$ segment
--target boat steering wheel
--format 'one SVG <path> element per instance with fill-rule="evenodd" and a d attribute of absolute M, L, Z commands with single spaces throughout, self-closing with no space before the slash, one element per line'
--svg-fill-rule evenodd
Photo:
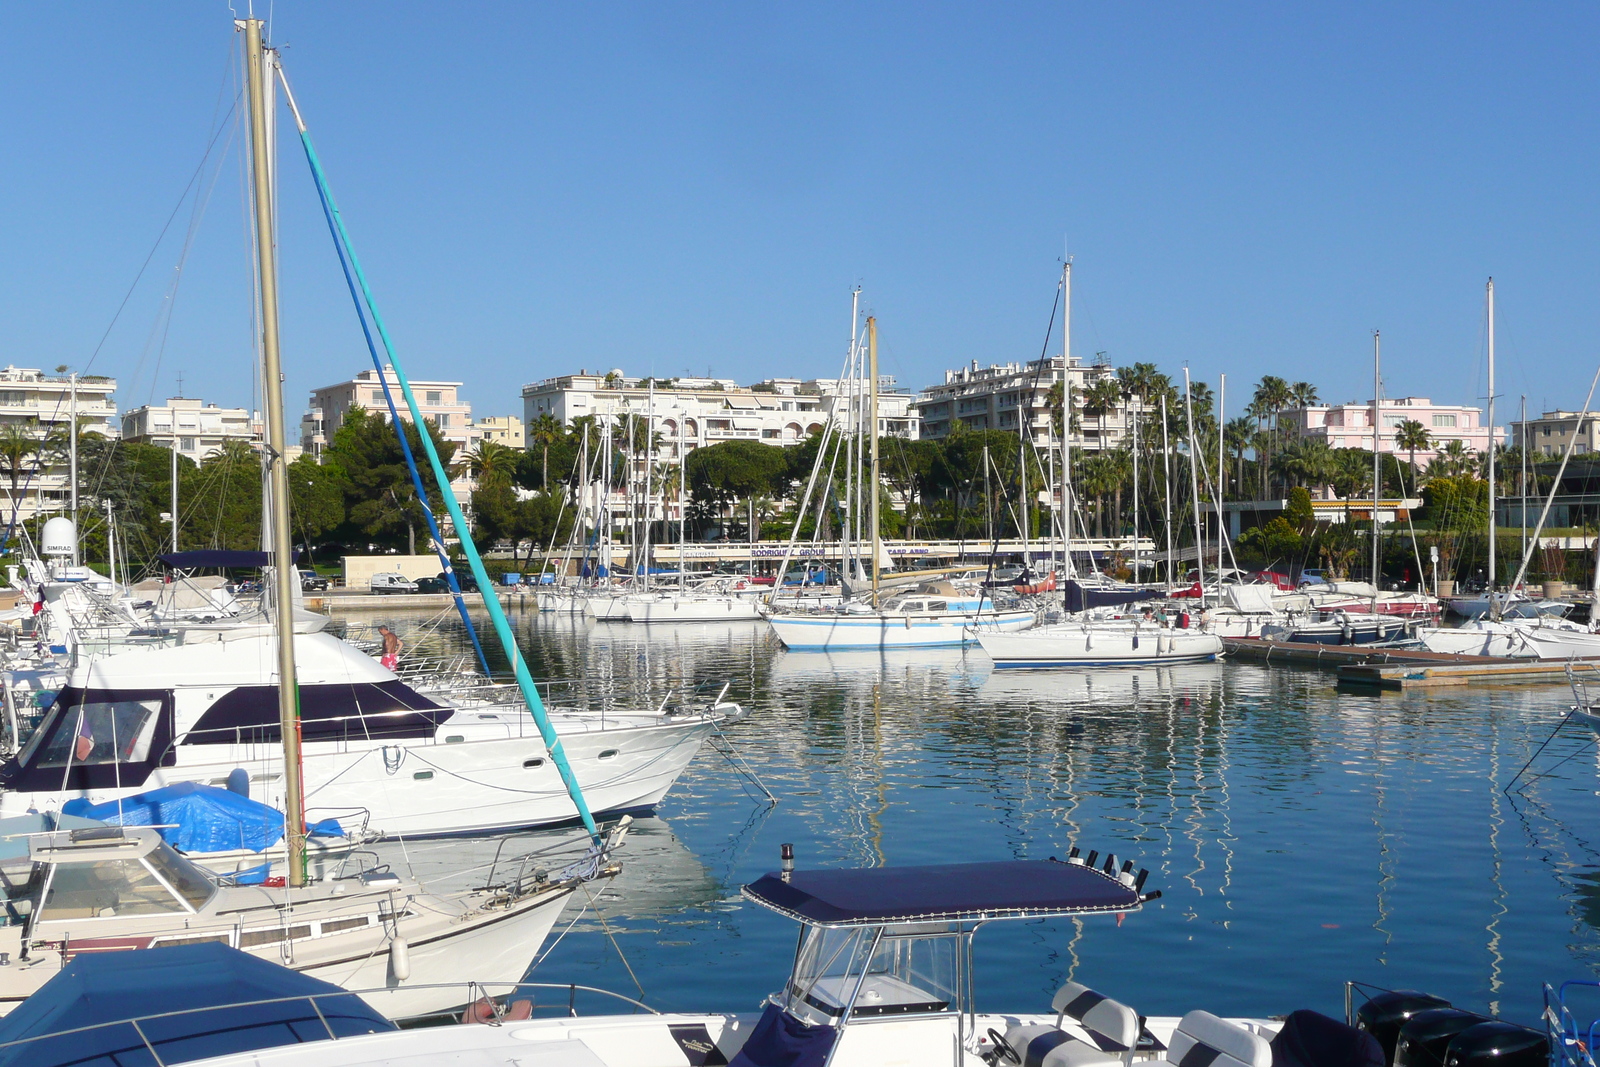
<path fill-rule="evenodd" d="M 1020 1066 L 1023 1062 L 1022 1058 L 1006 1038 L 993 1028 L 988 1028 L 987 1035 L 992 1045 L 992 1053 L 995 1063 L 1009 1062 Z"/>

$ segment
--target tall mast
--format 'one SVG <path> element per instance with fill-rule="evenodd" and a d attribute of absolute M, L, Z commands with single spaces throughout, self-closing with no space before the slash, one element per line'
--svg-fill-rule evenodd
<path fill-rule="evenodd" d="M 78 440 L 78 422 L 77 387 L 78 376 L 75 371 L 70 377 L 69 469 L 70 487 L 70 512 L 74 530 L 73 549 L 73 565 L 80 565 L 79 540 L 77 534 L 79 513 Z"/>
<path fill-rule="evenodd" d="M 1219 373 L 1219 383 L 1217 405 L 1218 445 L 1218 463 L 1215 498 L 1217 514 L 1219 545 L 1218 572 L 1222 569 L 1223 547 L 1227 541 L 1224 522 L 1223 504 L 1225 499 L 1226 477 L 1225 415 L 1226 373 Z"/>
<path fill-rule="evenodd" d="M 1524 394 L 1521 398 L 1521 427 L 1518 445 L 1521 467 L 1519 482 L 1519 527 L 1522 533 L 1522 553 L 1525 557 L 1527 552 L 1526 502 L 1528 438 L 1526 414 L 1526 397 Z"/>
<path fill-rule="evenodd" d="M 1373 610 L 1376 611 L 1376 591 L 1379 585 L 1379 547 L 1378 526 L 1381 461 L 1381 423 L 1380 333 L 1375 330 L 1373 335 L 1374 345 L 1374 378 L 1372 426 L 1373 460 L 1372 543 L 1372 558 L 1371 581 L 1374 589 Z"/>
<path fill-rule="evenodd" d="M 1204 526 L 1199 510 L 1198 463 L 1201 455 L 1195 433 L 1189 369 L 1185 365 L 1185 407 L 1188 436 L 1192 505 L 1194 513 L 1194 525 L 1197 542 L 1196 547 L 1198 585 L 1201 591 L 1200 604 L 1204 606 L 1204 549 L 1203 540 Z"/>
<path fill-rule="evenodd" d="M 176 434 L 176 424 L 173 433 L 170 461 L 171 470 L 170 478 L 171 534 L 171 550 L 175 552 L 179 551 L 179 512 L 178 469 L 178 438 Z M 174 415 L 174 424 L 176 420 Z"/>
<path fill-rule="evenodd" d="M 1493 592 L 1496 585 L 1495 442 L 1495 317 L 1494 284 L 1491 276 L 1486 284 L 1488 374 L 1487 421 L 1489 430 L 1487 471 L 1488 511 L 1488 536 L 1487 571 L 1489 591 Z"/>
<path fill-rule="evenodd" d="M 1168 424 L 1167 393 L 1163 392 L 1161 398 L 1161 412 L 1163 467 L 1163 506 L 1166 513 L 1165 524 L 1165 539 L 1168 585 L 1172 584 L 1175 565 L 1174 555 L 1172 518 L 1173 514 L 1172 499 L 1171 457 Z"/>
<path fill-rule="evenodd" d="M 242 19 L 246 42 L 255 231 L 258 260 L 257 276 L 262 345 L 267 446 L 265 458 L 270 505 L 269 523 L 278 648 L 279 715 L 284 755 L 285 830 L 290 886 L 305 885 L 305 828 L 299 728 L 299 706 L 293 635 L 293 572 L 289 533 L 289 491 L 285 461 L 286 441 L 283 413 L 281 360 L 279 346 L 274 229 L 266 103 L 266 58 L 262 41 L 262 20 Z"/>
<path fill-rule="evenodd" d="M 1072 403 L 1071 399 L 1070 356 L 1071 332 L 1071 258 L 1069 254 L 1064 258 L 1062 279 L 1063 297 L 1063 425 L 1060 439 L 1062 480 L 1061 491 L 1063 526 L 1063 560 L 1062 575 L 1063 581 L 1073 574 L 1071 555 L 1071 528 L 1073 513 L 1071 504 L 1070 425 Z"/>
<path fill-rule="evenodd" d="M 880 582 L 881 538 L 880 531 L 880 465 L 878 431 L 878 376 L 877 331 L 875 317 L 868 316 L 867 322 L 869 357 L 869 395 L 870 479 L 867 489 L 870 494 L 870 534 L 872 545 L 871 575 L 874 607 L 878 605 Z"/>

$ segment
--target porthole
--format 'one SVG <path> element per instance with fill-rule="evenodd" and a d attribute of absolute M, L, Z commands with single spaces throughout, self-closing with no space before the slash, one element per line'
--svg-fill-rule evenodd
<path fill-rule="evenodd" d="M 535 769 L 543 766 L 545 760 L 542 758 L 531 758 L 523 762 L 524 769 Z"/>
<path fill-rule="evenodd" d="M 426 770 L 424 771 L 419 771 L 414 773 L 413 778 L 416 780 L 431 780 L 434 776 L 434 772 L 430 770 Z"/>
<path fill-rule="evenodd" d="M 447 735 L 444 739 L 446 743 L 461 743 L 465 741 L 464 735 Z"/>
<path fill-rule="evenodd" d="M 616 749 L 608 749 L 600 752 L 598 758 L 601 760 L 607 760 L 616 757 L 619 753 L 620 750 Z"/>

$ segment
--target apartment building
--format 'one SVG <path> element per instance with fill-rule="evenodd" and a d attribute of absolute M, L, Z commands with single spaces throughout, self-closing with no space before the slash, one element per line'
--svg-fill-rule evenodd
<path fill-rule="evenodd" d="M 485 417 L 474 420 L 472 425 L 481 440 L 494 442 L 518 449 L 524 448 L 526 443 L 524 424 L 520 418 L 514 415 Z"/>
<path fill-rule="evenodd" d="M 95 375 L 48 374 L 38 369 L 8 366 L 0 370 L 0 427 L 19 427 L 32 438 L 62 441 L 70 434 L 70 423 L 76 412 L 80 433 L 95 433 L 116 439 L 120 428 L 114 397 L 116 379 Z M 70 468 L 64 449 L 48 448 L 29 455 L 15 472 L 5 471 L 0 484 L 6 496 L 6 521 L 15 513 L 20 520 L 65 509 L 70 499 Z M 16 477 L 15 500 L 12 496 L 12 474 Z"/>
<path fill-rule="evenodd" d="M 672 462 L 696 448 L 731 440 L 747 440 L 782 446 L 796 445 L 821 429 L 833 412 L 847 401 L 851 383 L 828 379 L 767 379 L 746 388 L 729 379 L 697 378 L 656 379 L 627 377 L 619 370 L 600 375 L 581 370 L 578 374 L 560 376 L 527 385 L 522 390 L 526 426 L 547 415 L 566 425 L 580 417 L 653 416 L 656 430 L 663 438 L 658 460 Z M 880 376 L 879 428 L 882 435 L 915 438 L 918 420 L 911 407 L 913 396 L 896 388 L 893 377 Z"/>
<path fill-rule="evenodd" d="M 1414 420 L 1429 432 L 1430 448 L 1416 451 L 1417 464 L 1425 467 L 1450 441 L 1461 441 L 1471 452 L 1478 453 L 1489 447 L 1491 439 L 1502 443 L 1506 434 L 1501 430 L 1492 431 L 1483 422 L 1483 409 L 1475 407 L 1435 404 L 1429 398 L 1407 397 L 1380 401 L 1377 416 L 1381 419 L 1377 442 L 1379 452 L 1409 455 L 1409 450 L 1397 445 L 1396 432 L 1402 423 Z M 1374 406 L 1371 401 L 1289 409 L 1278 413 L 1278 425 L 1298 439 L 1324 440 L 1332 448 L 1373 449 Z"/>
<path fill-rule="evenodd" d="M 264 439 L 264 426 L 258 413 L 241 408 L 224 408 L 193 398 L 172 398 L 160 405 L 145 405 L 122 414 L 122 432 L 123 440 L 143 442 L 176 449 L 178 453 L 197 463 L 221 451 L 229 440 L 238 440 L 253 444 Z"/>
<path fill-rule="evenodd" d="M 325 447 L 339 428 L 350 410 L 360 407 L 388 418 L 388 408 L 384 391 L 384 380 L 380 380 L 376 371 L 367 368 L 347 381 L 313 390 L 309 409 L 302 418 L 301 439 L 303 448 L 319 460 Z M 463 383 L 458 381 L 414 381 L 410 383 L 424 419 L 434 422 L 443 437 L 464 449 L 472 447 L 478 438 L 472 430 L 471 404 L 460 398 L 459 391 Z M 386 368 L 384 375 L 401 417 L 409 422 L 409 412 L 399 388 L 399 381 L 392 368 Z"/>
<path fill-rule="evenodd" d="M 1514 446 L 1527 448 L 1530 456 L 1536 455 L 1557 458 L 1563 454 L 1574 433 L 1578 433 L 1578 439 L 1573 448 L 1574 455 L 1600 453 L 1600 412 L 1589 411 L 1581 412 L 1558 410 L 1543 413 L 1538 419 L 1530 419 L 1525 422 L 1513 421 L 1511 425 L 1511 441 Z"/>
<path fill-rule="evenodd" d="M 1070 383 L 1079 426 L 1069 443 L 1091 451 L 1121 447 L 1130 434 L 1129 410 L 1142 410 L 1141 404 L 1131 399 L 1104 413 L 1085 414 L 1084 397 L 1089 387 L 1102 380 L 1115 377 L 1115 369 L 1105 364 L 1087 364 L 1058 355 L 1024 363 L 1013 362 L 982 367 L 974 359 L 968 367 L 945 371 L 944 382 L 924 388 L 912 404 L 920 420 L 921 436 L 934 440 L 948 436 L 958 424 L 973 430 L 999 430 L 1016 433 L 1025 417 L 1034 443 L 1041 448 L 1053 443 L 1049 395 L 1056 383 Z"/>

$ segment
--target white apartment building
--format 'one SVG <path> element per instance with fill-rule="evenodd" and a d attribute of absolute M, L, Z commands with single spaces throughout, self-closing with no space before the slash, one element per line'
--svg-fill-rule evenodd
<path fill-rule="evenodd" d="M 120 430 L 114 398 L 116 379 L 95 375 L 68 376 L 8 365 L 0 371 L 0 426 L 19 426 L 41 440 L 53 434 L 63 439 L 70 433 L 70 421 L 76 411 L 80 433 L 95 433 L 116 439 Z M 13 471 L 0 471 L 0 491 L 6 495 L 4 521 L 9 522 L 14 511 L 20 520 L 65 509 L 70 499 L 69 464 L 64 450 L 53 449 L 45 453 L 35 453 L 15 472 L 17 479 L 16 501 L 11 499 Z"/>
<path fill-rule="evenodd" d="M 475 420 L 472 425 L 481 440 L 494 442 L 518 449 L 523 449 L 526 442 L 524 424 L 518 416 L 485 417 Z"/>
<path fill-rule="evenodd" d="M 388 409 L 383 384 L 373 369 L 360 371 L 353 379 L 313 390 L 309 409 L 303 417 L 301 436 L 304 450 L 320 460 L 323 451 L 352 408 L 360 407 L 388 418 Z M 444 438 L 465 449 L 472 447 L 478 438 L 472 429 L 471 404 L 458 396 L 462 382 L 413 380 L 410 384 L 424 419 L 433 421 Z M 399 381 L 392 368 L 387 368 L 384 375 L 401 417 L 409 421 L 409 412 L 399 388 Z"/>
<path fill-rule="evenodd" d="M 163 405 L 144 405 L 122 415 L 122 436 L 124 440 L 144 442 L 168 448 L 176 447 L 179 454 L 197 463 L 221 451 L 228 440 L 238 440 L 253 444 L 264 439 L 264 426 L 258 413 L 241 408 L 224 409 L 199 399 L 171 398 Z"/>
<path fill-rule="evenodd" d="M 1517 447 L 1526 447 L 1530 456 L 1536 455 L 1551 458 L 1559 458 L 1564 452 L 1575 431 L 1580 435 L 1573 449 L 1574 456 L 1600 452 L 1600 412 L 1590 411 L 1582 412 L 1558 410 L 1543 413 L 1538 419 L 1511 422 L 1511 443 Z"/>
<path fill-rule="evenodd" d="M 1130 431 L 1128 412 L 1141 406 L 1130 399 L 1102 415 L 1084 413 L 1084 392 L 1096 382 L 1116 376 L 1111 365 L 1085 365 L 1078 359 L 1058 355 L 1024 363 L 995 364 L 983 369 L 975 359 L 968 367 L 945 371 L 945 382 L 924 388 L 912 404 L 920 418 L 921 437 L 935 440 L 948 436 L 958 423 L 971 430 L 999 430 L 1017 433 L 1024 405 L 1035 445 L 1042 448 L 1052 443 L 1052 421 L 1047 398 L 1057 382 L 1071 383 L 1073 411 L 1077 414 L 1078 429 L 1068 443 L 1092 451 L 1122 446 Z"/>
<path fill-rule="evenodd" d="M 1450 441 L 1459 440 L 1473 453 L 1483 452 L 1491 442 L 1491 430 L 1482 423 L 1482 408 L 1454 405 L 1436 405 L 1428 398 L 1407 397 L 1382 401 L 1379 409 L 1378 450 L 1409 457 L 1409 450 L 1399 447 L 1395 440 L 1398 427 L 1406 421 L 1417 421 L 1429 432 L 1430 449 L 1416 451 L 1418 467 L 1425 467 Z M 1278 413 L 1278 425 L 1300 439 L 1321 439 L 1333 448 L 1373 449 L 1374 405 L 1370 401 L 1284 410 Z M 1504 431 L 1496 429 L 1492 439 L 1503 443 Z"/>
<path fill-rule="evenodd" d="M 583 415 L 610 418 L 631 414 L 642 418 L 653 413 L 655 429 L 663 438 L 658 460 L 675 463 L 683 455 L 696 448 L 731 440 L 750 440 L 778 446 L 797 445 L 822 428 L 832 410 L 846 398 L 839 382 L 833 380 L 770 379 L 745 388 L 728 379 L 688 378 L 657 380 L 626 377 L 619 370 L 603 375 L 582 371 L 523 386 L 524 425 L 531 426 L 542 416 L 552 416 L 566 426 Z M 893 378 L 880 376 L 879 422 L 881 435 L 915 438 L 918 420 L 911 408 L 913 396 L 895 389 Z"/>
<path fill-rule="evenodd" d="M 383 387 L 386 380 L 401 418 L 410 422 L 409 410 L 392 367 L 387 367 L 382 381 L 373 369 L 363 370 L 350 380 L 313 390 L 309 409 L 301 419 L 301 448 L 320 463 L 324 451 L 350 410 L 359 407 L 378 414 L 386 421 L 390 417 Z M 459 397 L 460 381 L 412 381 L 410 385 L 424 419 L 434 422 L 443 438 L 456 444 L 458 458 L 475 447 L 480 436 L 472 424 L 471 404 Z M 450 483 L 458 498 L 465 503 L 475 487 L 475 479 L 463 472 Z M 442 526 L 449 521 L 441 514 L 438 518 Z M 417 456 L 419 466 L 424 464 L 423 457 Z"/>

